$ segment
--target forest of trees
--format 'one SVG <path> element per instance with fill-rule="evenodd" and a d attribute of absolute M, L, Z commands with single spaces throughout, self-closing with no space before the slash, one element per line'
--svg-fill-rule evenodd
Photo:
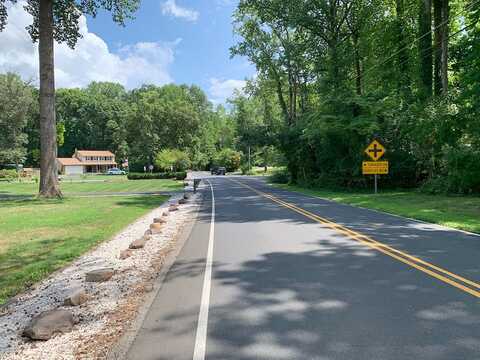
<path fill-rule="evenodd" d="M 480 192 L 480 68 L 480 0 L 241 0 L 234 16 L 234 29 L 240 40 L 231 50 L 233 56 L 245 56 L 257 67 L 257 77 L 250 82 L 245 100 L 235 100 L 234 111 L 240 113 L 251 106 L 262 112 L 266 124 L 275 124 L 264 134 L 262 146 L 269 145 L 277 147 L 286 156 L 291 181 L 325 186 L 366 187 L 371 179 L 361 175 L 361 163 L 364 158 L 363 149 L 374 138 L 378 138 L 386 145 L 391 171 L 384 181 L 391 186 L 418 187 L 430 191 L 467 193 Z"/>
<path fill-rule="evenodd" d="M 241 154 L 235 150 L 238 146 L 237 130 L 234 122 L 223 106 L 213 107 L 202 90 L 196 86 L 176 85 L 167 85 L 160 87 L 149 85 L 128 92 L 118 83 L 91 83 L 87 88 L 61 89 L 56 90 L 56 117 L 58 157 L 70 157 L 76 149 L 96 149 L 109 150 L 115 153 L 119 164 L 128 158 L 131 171 L 143 171 L 143 167 L 150 164 L 157 165 L 159 171 L 162 163 L 160 154 L 164 151 L 163 157 L 186 156 L 185 166 L 197 169 L 208 169 L 217 162 L 224 164 L 235 159 L 233 167 L 238 168 Z M 38 90 L 14 74 L 0 74 L 0 128 L 2 132 L 0 147 L 0 163 L 17 163 L 38 168 L 40 149 L 38 98 Z"/>
<path fill-rule="evenodd" d="M 240 166 L 245 173 L 253 165 L 286 165 L 290 181 L 309 185 L 363 188 L 369 186 L 372 179 L 361 174 L 364 147 L 375 137 L 385 144 L 391 173 L 381 179 L 383 184 L 393 187 L 418 187 L 431 192 L 480 193 L 480 0 L 241 0 L 232 19 L 238 41 L 231 49 L 231 56 L 244 56 L 257 67 L 257 75 L 248 81 L 244 92 L 236 92 L 227 105 L 214 107 L 200 88 L 186 85 L 145 86 L 129 91 L 115 83 L 93 83 L 84 89 L 58 89 L 55 98 L 58 154 L 69 157 L 75 149 L 107 149 L 116 153 L 119 160 L 129 159 L 131 170 L 141 170 L 145 164 L 170 164 L 173 160 L 195 169 L 206 169 L 215 164 L 227 164 L 230 171 Z M 40 160 L 38 90 L 12 74 L 0 75 L 0 129 L 5 136 L 0 139 L 0 161 L 19 162 L 37 166 Z"/>

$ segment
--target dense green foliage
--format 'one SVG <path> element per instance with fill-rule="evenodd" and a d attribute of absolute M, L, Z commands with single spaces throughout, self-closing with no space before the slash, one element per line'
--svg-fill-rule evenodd
<path fill-rule="evenodd" d="M 214 107 L 200 88 L 186 85 L 145 86 L 129 91 L 114 83 L 93 83 L 85 89 L 62 89 L 57 91 L 57 136 L 60 156 L 70 156 L 76 148 L 112 150 L 121 164 L 128 159 L 130 171 L 144 173 L 144 168 L 154 164 L 156 173 L 188 169 L 208 169 L 214 166 L 225 166 L 229 172 L 241 168 L 243 173 L 250 173 L 253 166 L 287 165 L 288 173 L 276 175 L 283 180 L 324 186 L 364 188 L 370 186 L 373 177 L 361 175 L 361 162 L 365 159 L 364 148 L 375 137 L 387 147 L 385 159 L 390 161 L 390 174 L 381 178 L 382 184 L 394 187 L 419 187 L 428 192 L 480 193 L 480 3 L 476 0 L 418 0 L 414 2 L 403 0 L 302 0 L 241 0 L 234 15 L 234 29 L 240 41 L 231 49 L 232 56 L 245 56 L 257 67 L 257 75 L 249 81 L 243 92 L 237 92 L 226 107 Z M 17 143 L 19 151 L 26 151 L 27 165 L 38 165 L 38 110 L 32 107 Z"/>
<path fill-rule="evenodd" d="M 232 48 L 232 55 L 246 56 L 257 67 L 258 75 L 247 89 L 248 97 L 240 96 L 233 101 L 233 112 L 239 121 L 250 122 L 240 134 L 244 145 L 271 145 L 281 150 L 286 158 L 292 181 L 326 186 L 347 187 L 367 187 L 372 179 L 361 174 L 361 162 L 366 158 L 362 151 L 373 138 L 379 138 L 387 147 L 386 159 L 390 161 L 390 175 L 383 178 L 382 183 L 392 186 L 412 187 L 422 185 L 425 190 L 467 193 L 480 191 L 480 131 L 480 2 L 473 0 L 404 1 L 366 0 L 341 1 L 241 0 L 234 16 L 235 30 L 240 37 L 239 43 Z"/>
<path fill-rule="evenodd" d="M 22 81 L 18 75 L 9 73 L 4 75 L 0 74 L 0 163 L 9 163 L 18 164 L 24 162 L 26 155 L 26 150 L 27 136 L 23 131 L 27 124 L 27 121 L 34 105 L 34 100 L 33 89 L 27 84 Z"/>
<path fill-rule="evenodd" d="M 128 91 L 117 83 L 93 83 L 83 89 L 58 89 L 56 95 L 58 157 L 70 157 L 76 149 L 99 150 L 110 150 L 116 155 L 117 163 L 122 164 L 128 159 L 130 171 L 142 172 L 150 165 L 154 165 L 156 171 L 176 172 L 191 169 L 209 169 L 212 165 L 226 166 L 232 171 L 238 168 L 243 155 L 235 149 L 240 147 L 235 120 L 222 106 L 214 108 L 202 90 L 196 86 L 176 85 L 169 85 L 158 87 L 151 85 Z M 4 97 L 15 101 L 5 102 L 12 111 L 4 111 L 0 117 L 0 124 L 10 136 L 3 138 L 0 147 L 0 154 L 19 154 L 15 156 L 4 157 L 0 163 L 22 163 L 27 166 L 37 167 L 39 162 L 39 121 L 38 106 L 34 106 L 38 100 L 38 92 L 20 80 L 17 75 L 2 75 L 1 79 L 13 79 L 24 93 Z M 3 88 L 7 89 L 0 80 L 0 92 Z"/>

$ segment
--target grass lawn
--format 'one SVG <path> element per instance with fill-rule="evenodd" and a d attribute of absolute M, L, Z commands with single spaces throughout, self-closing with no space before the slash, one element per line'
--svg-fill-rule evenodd
<path fill-rule="evenodd" d="M 162 191 L 177 190 L 181 188 L 181 182 L 170 180 L 145 180 L 129 181 L 125 179 L 117 179 L 107 182 L 63 183 L 61 188 L 67 196 L 61 200 L 39 200 L 34 197 L 38 185 L 27 183 L 0 183 L 0 304 L 4 303 L 12 296 L 24 290 L 29 286 L 45 277 L 54 271 L 64 266 L 94 246 L 110 238 L 116 233 L 129 224 L 166 200 L 167 196 L 124 196 L 76 197 L 68 194 L 87 192 L 96 193 L 146 191 Z M 10 196 L 1 200 L 1 194 Z"/>
<path fill-rule="evenodd" d="M 84 193 L 103 193 L 126 192 L 146 192 L 179 190 L 182 186 L 182 182 L 168 179 L 140 180 L 127 180 L 124 176 L 114 177 L 102 177 L 93 177 L 83 181 L 79 180 L 72 181 L 66 180 L 61 181 L 61 189 L 65 196 Z M 17 195 L 30 195 L 34 196 L 38 191 L 38 184 L 29 182 L 27 183 L 14 183 L 0 182 L 0 200 L 3 194 L 8 196 Z"/>
<path fill-rule="evenodd" d="M 480 197 L 466 196 L 429 195 L 420 193 L 413 191 L 392 191 L 380 193 L 376 195 L 369 193 L 324 190 L 322 189 L 312 189 L 289 185 L 274 185 L 282 188 L 343 203 L 374 209 L 442 225 L 454 228 L 473 232 L 480 233 Z"/>

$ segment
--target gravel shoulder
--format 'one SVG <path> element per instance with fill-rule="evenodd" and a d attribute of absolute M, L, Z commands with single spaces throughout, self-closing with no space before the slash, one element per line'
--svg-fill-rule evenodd
<path fill-rule="evenodd" d="M 199 194 L 193 196 L 176 211 L 168 212 L 169 204 L 178 203 L 183 194 L 174 194 L 170 200 L 128 226 L 114 237 L 81 257 L 67 267 L 55 273 L 26 292 L 16 297 L 0 310 L 0 360 L 29 359 L 103 359 L 107 357 L 110 350 L 124 334 L 136 317 L 141 305 L 155 289 L 154 281 L 157 277 L 169 255 L 177 246 L 178 237 L 186 223 L 196 214 L 201 199 Z M 21 336 L 23 330 L 32 318 L 42 312 L 55 309 L 66 309 L 72 312 L 77 322 L 72 332 L 59 334 L 47 341 L 31 341 Z M 133 250 L 131 256 L 123 260 L 119 259 L 120 252 L 127 250 L 131 242 L 142 237 L 155 218 L 161 217 L 165 212 L 169 216 L 163 216 L 166 221 L 160 234 L 154 234 L 142 249 Z M 110 281 L 99 283 L 85 283 L 85 273 L 100 268 L 114 268 L 115 274 Z M 64 306 L 64 299 L 77 288 L 84 288 L 90 300 L 79 306 L 73 307 Z"/>

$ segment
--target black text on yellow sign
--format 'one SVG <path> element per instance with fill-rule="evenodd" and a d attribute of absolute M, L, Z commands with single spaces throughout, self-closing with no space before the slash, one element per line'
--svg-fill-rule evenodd
<path fill-rule="evenodd" d="M 372 160 L 377 161 L 385 154 L 386 150 L 384 146 L 379 142 L 380 141 L 375 140 L 370 143 L 370 144 L 365 150 L 365 152 Z"/>
<path fill-rule="evenodd" d="M 389 168 L 389 162 L 387 161 L 363 161 L 362 166 L 362 171 L 363 175 L 384 175 L 388 174 Z"/>

